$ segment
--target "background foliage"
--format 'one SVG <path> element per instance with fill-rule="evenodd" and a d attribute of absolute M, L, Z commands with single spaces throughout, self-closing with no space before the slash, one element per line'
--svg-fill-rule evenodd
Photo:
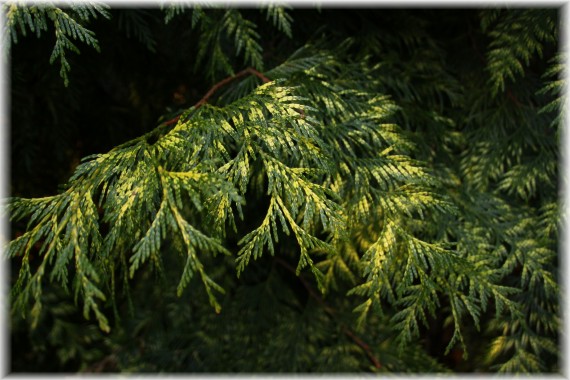
<path fill-rule="evenodd" d="M 16 372 L 363 372 L 558 372 L 560 323 L 557 250 L 560 216 L 558 165 L 562 105 L 562 58 L 558 45 L 558 9 L 472 9 L 452 10 L 233 8 L 167 6 L 161 9 L 115 9 L 100 5 L 65 7 L 5 3 L 6 35 L 11 41 L 11 198 L 8 203 L 12 227 L 8 251 L 12 273 L 11 371 Z"/>

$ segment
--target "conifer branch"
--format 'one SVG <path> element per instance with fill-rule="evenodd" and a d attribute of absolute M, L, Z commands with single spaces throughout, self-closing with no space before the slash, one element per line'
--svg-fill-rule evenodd
<path fill-rule="evenodd" d="M 454 14 L 453 37 L 444 36 L 429 15 L 399 18 L 403 28 L 376 28 L 377 15 L 361 15 L 368 31 L 362 36 L 304 40 L 296 31 L 294 44 L 274 37 L 235 10 L 213 9 L 192 8 L 192 33 L 188 35 L 198 49 L 199 87 L 204 89 L 189 108 L 163 117 L 156 128 L 108 151 L 85 157 L 58 195 L 36 199 L 10 198 L 7 206 L 16 234 L 6 250 L 21 270 L 12 288 L 14 311 L 28 317 L 44 331 L 57 331 L 45 323 L 58 315 L 50 297 L 64 291 L 83 307 L 85 319 L 95 318 L 100 328 L 92 333 L 115 344 L 127 334 L 136 338 L 126 350 L 146 350 L 144 357 L 157 354 L 172 362 L 134 363 L 120 359 L 116 369 L 204 371 L 264 371 L 348 371 L 443 372 L 447 370 L 522 372 L 557 371 L 560 322 L 557 241 L 564 216 L 558 197 L 558 142 L 564 108 L 562 62 L 554 59 L 546 73 L 543 63 L 558 48 L 556 11 L 514 10 Z M 12 40 L 27 32 L 44 33 L 51 22 L 56 30 L 55 58 L 68 73 L 68 58 L 78 43 L 99 47 L 86 22 L 102 12 L 85 7 L 62 11 L 54 8 L 7 7 Z M 118 328 L 122 302 L 148 326 L 173 316 L 166 331 L 146 335 L 129 332 L 130 326 L 111 330 L 106 314 L 113 311 Z M 16 97 L 16 132 L 34 124 L 42 111 Z M 280 32 L 292 37 L 292 17 L 277 8 L 266 13 Z M 468 361 L 439 363 L 437 358 L 460 351 L 475 356 Z M 164 280 L 159 288 L 144 282 L 154 272 L 161 278 L 180 277 L 177 287 Z M 269 254 L 282 277 L 268 271 L 266 259 L 251 268 L 249 263 Z M 54 100 L 53 115 L 67 115 L 69 104 Z M 33 55 L 20 45 L 16 60 Z M 242 71 L 232 69 L 238 57 L 245 58 Z M 27 94 L 28 76 L 22 75 L 21 94 Z M 173 340 L 181 347 L 162 356 Z M 275 66 L 263 69 L 264 53 Z M 225 294 L 222 313 L 217 294 Z M 158 300 L 164 307 L 156 307 L 147 300 Z M 452 46 L 452 60 L 443 59 Z M 54 92 L 50 99 L 67 99 Z M 213 309 L 221 315 L 209 319 Z"/>

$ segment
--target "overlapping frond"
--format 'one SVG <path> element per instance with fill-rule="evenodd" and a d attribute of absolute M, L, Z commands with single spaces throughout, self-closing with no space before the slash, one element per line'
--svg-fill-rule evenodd
<path fill-rule="evenodd" d="M 79 41 L 99 51 L 98 41 L 92 31 L 86 28 L 83 24 L 100 16 L 107 18 L 110 17 L 106 6 L 101 4 L 75 5 L 68 9 L 64 9 L 51 5 L 37 5 L 29 6 L 22 2 L 11 2 L 3 5 L 3 11 L 6 16 L 6 46 L 10 47 L 10 43 L 17 43 L 19 33 L 25 37 L 28 29 L 39 38 L 42 32 L 48 32 L 48 19 L 53 27 L 55 38 L 55 44 L 50 59 L 50 64 L 59 59 L 60 67 L 60 75 L 67 87 L 69 81 L 68 74 L 71 68 L 66 54 L 70 52 L 80 53 L 73 41 Z"/>
<path fill-rule="evenodd" d="M 483 29 L 492 40 L 489 45 L 487 70 L 490 76 L 489 80 L 493 94 L 495 95 L 505 90 L 505 84 L 507 80 L 514 81 L 516 76 L 522 76 L 525 66 L 529 65 L 532 58 L 537 55 L 541 56 L 544 48 L 544 44 L 554 42 L 556 38 L 557 22 L 554 12 L 549 9 L 522 9 L 502 13 L 498 16 L 496 11 L 491 11 L 488 16 L 483 10 L 482 21 Z"/>

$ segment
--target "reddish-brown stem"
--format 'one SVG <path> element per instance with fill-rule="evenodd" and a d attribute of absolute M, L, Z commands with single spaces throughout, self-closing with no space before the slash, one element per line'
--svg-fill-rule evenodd
<path fill-rule="evenodd" d="M 311 297 L 313 297 L 323 308 L 328 314 L 333 315 L 336 313 L 330 306 L 328 306 L 320 296 L 302 276 L 297 276 Z M 276 256 L 275 261 L 292 273 L 296 274 L 296 269 L 294 268 L 288 263 L 284 260 Z"/>
<path fill-rule="evenodd" d="M 374 366 L 377 369 L 381 368 L 381 364 L 377 358 L 374 355 L 369 345 L 367 344 L 353 332 L 350 328 L 343 326 L 343 331 L 347 337 L 348 337 L 365 352 L 367 356 Z M 311 297 L 315 299 L 331 317 L 336 318 L 336 313 L 334 309 L 328 305 L 326 303 L 322 298 L 302 276 L 297 276 Z M 276 256 L 275 261 L 290 272 L 296 274 L 296 269 L 284 260 Z"/>
<path fill-rule="evenodd" d="M 248 74 L 254 75 L 261 79 L 265 83 L 271 81 L 261 73 L 256 70 L 252 68 L 247 68 L 230 77 L 224 79 L 214 85 L 194 107 L 197 109 L 198 108 L 207 102 L 210 97 L 221 87 L 236 79 L 244 76 Z"/>
<path fill-rule="evenodd" d="M 468 23 L 468 35 L 471 41 L 471 44 L 473 49 L 477 55 L 477 56 L 482 63 L 485 64 L 486 61 L 484 56 L 480 51 L 478 47 L 475 39 L 472 32 L 472 28 L 470 23 Z"/>
<path fill-rule="evenodd" d="M 236 79 L 244 76 L 248 74 L 253 75 L 261 79 L 263 83 L 272 81 L 260 72 L 250 67 L 243 70 L 232 76 L 226 78 L 220 81 L 210 88 L 206 94 L 194 105 L 194 109 L 198 109 L 207 102 L 212 95 L 220 88 L 224 86 L 232 81 Z M 170 125 L 179 121 L 180 115 L 179 115 L 163 123 L 163 125 Z"/>
<path fill-rule="evenodd" d="M 507 88 L 506 94 L 509 99 L 511 99 L 514 104 L 518 107 L 523 107 L 523 105 L 518 99 L 511 91 L 511 90 Z"/>
<path fill-rule="evenodd" d="M 176 117 L 169 120 L 163 123 L 163 125 L 169 125 L 174 124 L 179 120 L 180 116 L 179 114 L 177 117 L 176 115 Z"/>
<path fill-rule="evenodd" d="M 357 336 L 349 329 L 345 327 L 344 332 L 347 336 L 348 336 L 359 346 L 364 350 L 368 357 L 375 367 L 376 368 L 381 368 L 381 364 L 378 360 L 373 354 L 369 346 Z"/>

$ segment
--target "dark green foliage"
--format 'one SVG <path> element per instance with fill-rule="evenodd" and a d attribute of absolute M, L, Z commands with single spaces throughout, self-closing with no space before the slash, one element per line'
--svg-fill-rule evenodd
<path fill-rule="evenodd" d="M 53 29 L 55 36 L 55 44 L 50 59 L 50 63 L 60 60 L 60 74 L 67 86 L 69 80 L 68 75 L 70 65 L 66 55 L 69 50 L 79 54 L 79 50 L 73 42 L 78 40 L 99 50 L 99 44 L 92 31 L 84 27 L 81 23 L 87 23 L 91 18 L 95 18 L 99 15 L 110 18 L 105 6 L 93 4 L 89 6 L 81 5 L 72 6 L 68 11 L 51 5 L 26 6 L 15 1 L 2 5 L 6 16 L 6 45 L 9 46 L 11 42 L 18 43 L 18 34 L 26 36 L 28 29 L 38 37 L 44 32 L 48 30 L 48 19 Z"/>
<path fill-rule="evenodd" d="M 128 38 L 134 37 L 141 43 L 145 45 L 148 50 L 152 52 L 156 52 L 156 43 L 149 25 L 148 19 L 153 17 L 149 12 L 145 10 L 129 9 L 119 13 L 118 18 L 119 29 L 123 30 Z"/>
<path fill-rule="evenodd" d="M 57 52 L 66 84 L 70 67 L 64 57 L 70 37 L 111 50 L 108 60 L 125 47 L 112 43 L 111 22 L 130 44 L 128 92 L 116 71 L 103 83 L 89 78 L 103 69 L 80 60 L 68 91 L 74 91 L 75 80 L 111 91 L 116 102 L 109 105 L 89 91 L 85 96 L 95 109 L 128 109 L 143 126 L 92 147 L 83 159 L 59 177 L 64 184 L 56 195 L 26 199 L 18 176 L 7 205 L 14 234 L 6 247 L 14 273 L 12 288 L 14 371 L 24 368 L 17 339 L 28 339 L 41 370 L 152 372 L 558 372 L 560 319 L 557 251 L 561 205 L 558 198 L 559 140 L 564 101 L 555 9 L 415 10 L 243 9 L 173 5 L 160 10 L 109 10 L 90 6 L 68 10 L 10 5 L 5 6 L 14 43 L 28 29 L 47 31 L 46 16 L 55 23 Z M 21 109 L 28 103 L 21 88 L 28 72 L 14 68 L 14 110 L 14 142 L 23 147 L 32 122 Z M 109 19 L 88 30 L 59 18 L 87 21 L 99 13 Z M 171 103 L 153 93 L 171 91 L 178 83 Z M 49 347 L 55 347 L 59 368 L 50 363 Z M 116 121 L 118 113 L 109 112 L 99 124 Z M 65 115 L 65 104 L 52 107 L 53 115 Z M 38 344 L 39 331 L 48 331 L 46 340 Z M 13 45 L 14 58 L 26 56 Z M 149 80 L 149 67 L 160 67 Z"/>

